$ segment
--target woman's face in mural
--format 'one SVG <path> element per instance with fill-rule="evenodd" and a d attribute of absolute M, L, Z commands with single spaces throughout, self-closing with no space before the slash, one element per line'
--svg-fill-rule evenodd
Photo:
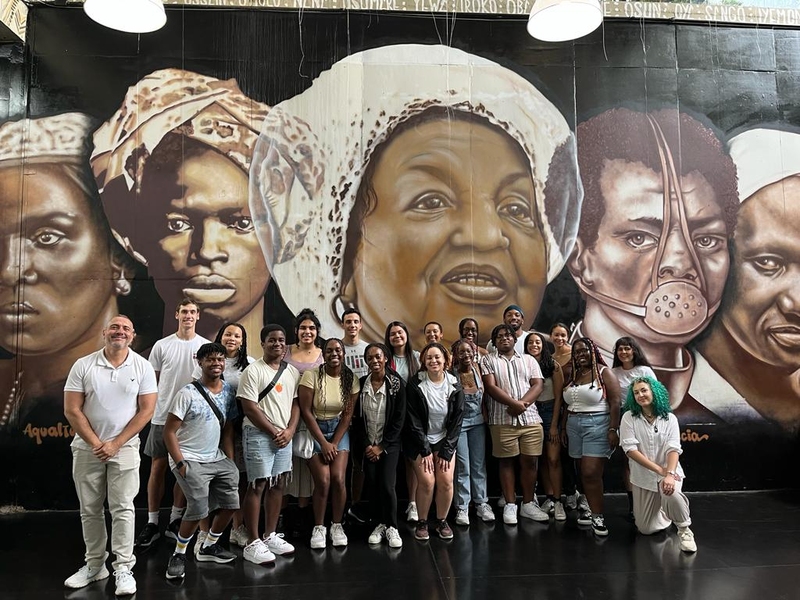
<path fill-rule="evenodd" d="M 734 238 L 733 296 L 722 317 L 724 326 L 751 355 L 769 364 L 793 371 L 800 368 L 800 203 L 800 176 L 794 176 L 761 189 L 741 206 Z"/>
<path fill-rule="evenodd" d="M 213 150 L 207 150 L 182 162 L 177 174 L 168 173 L 165 180 L 150 188 L 164 192 L 153 212 L 152 232 L 157 238 L 149 240 L 143 251 L 149 258 L 149 273 L 153 276 L 158 290 L 167 305 L 186 297 L 198 303 L 206 320 L 210 317 L 222 321 L 238 320 L 249 313 L 262 299 L 270 278 L 255 232 L 248 205 L 248 177 L 237 165 Z"/>
<path fill-rule="evenodd" d="M 390 138 L 375 167 L 371 183 L 377 203 L 363 220 L 362 238 L 351 284 L 366 323 L 378 324 L 392 318 L 406 322 L 412 331 L 419 331 L 428 320 L 442 321 L 445 329 L 453 331 L 465 313 L 474 315 L 482 328 L 492 328 L 502 307 L 511 301 L 534 310 L 538 307 L 547 281 L 545 245 L 536 214 L 536 195 L 528 161 L 514 141 L 492 126 L 461 120 L 440 119 L 421 123 Z M 425 343 L 421 336 L 415 343 Z"/>
<path fill-rule="evenodd" d="M 53 165 L 35 165 L 36 174 L 20 180 L 24 170 L 20 166 L 0 168 L 0 318 L 0 347 L 27 355 L 50 354 L 78 344 L 101 331 L 105 323 L 96 322 L 105 318 L 104 310 L 114 297 L 114 277 L 108 239 L 96 224 L 84 192 L 60 167 Z M 22 189 L 24 212 L 20 215 L 19 195 Z"/>
<path fill-rule="evenodd" d="M 727 231 L 722 209 L 710 184 L 697 170 L 681 177 L 683 207 L 679 207 L 676 195 L 671 198 L 671 212 L 675 216 L 681 208 L 685 212 L 688 234 L 700 265 L 695 265 L 677 220 L 669 230 L 661 262 L 656 262 L 664 215 L 663 181 L 660 175 L 642 164 L 610 159 L 603 170 L 600 183 L 605 209 L 598 231 L 598 238 L 593 247 L 581 253 L 581 266 L 578 270 L 584 284 L 600 293 L 634 305 L 643 305 L 651 290 L 651 277 L 655 269 L 658 284 L 680 280 L 698 287 L 700 282 L 698 267 L 704 275 L 706 300 L 709 307 L 717 304 L 721 298 L 729 266 Z M 665 336 L 654 331 L 645 324 L 642 318 L 605 304 L 603 311 L 623 333 L 655 342 L 668 340 L 674 343 L 686 342 L 698 332 L 684 336 Z"/>

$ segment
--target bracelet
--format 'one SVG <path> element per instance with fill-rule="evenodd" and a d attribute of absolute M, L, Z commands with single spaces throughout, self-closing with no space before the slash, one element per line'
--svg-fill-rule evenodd
<path fill-rule="evenodd" d="M 668 471 L 667 474 L 673 477 L 675 481 L 680 481 L 681 479 L 680 475 L 677 472 L 673 471 Z"/>
<path fill-rule="evenodd" d="M 615 428 L 611 427 L 607 429 L 609 430 L 607 431 L 612 431 L 619 435 L 619 428 Z"/>

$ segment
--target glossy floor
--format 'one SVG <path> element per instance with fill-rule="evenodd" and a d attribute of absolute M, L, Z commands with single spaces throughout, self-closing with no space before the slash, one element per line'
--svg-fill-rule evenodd
<path fill-rule="evenodd" d="M 606 511 L 610 535 L 602 540 L 576 525 L 573 511 L 565 524 L 542 524 L 522 519 L 517 527 L 479 522 L 473 515 L 470 528 L 456 527 L 453 541 L 416 542 L 411 527 L 401 526 L 405 546 L 399 550 L 367 545 L 364 526 L 347 526 L 351 545 L 343 549 L 309 550 L 307 540 L 297 541 L 297 553 L 291 558 L 279 557 L 274 567 L 261 567 L 241 560 L 241 551 L 233 565 L 198 564 L 189 558 L 185 580 L 177 586 L 165 580 L 165 568 L 174 543 L 165 539 L 150 553 L 140 557 L 135 570 L 139 600 L 227 599 L 312 600 L 360 599 L 483 600 L 608 598 L 613 599 L 662 598 L 716 600 L 796 600 L 800 595 L 800 501 L 796 492 L 696 494 L 690 496 L 698 551 L 694 556 L 681 553 L 675 533 L 639 536 L 624 518 L 626 499 L 622 496 L 608 497 Z M 113 598 L 113 577 L 78 590 L 64 590 L 62 581 L 82 565 L 83 552 L 78 514 L 73 512 L 52 512 L 0 516 L 5 548 L 0 566 L 1 598 L 26 600 L 58 598 L 88 600 Z"/>

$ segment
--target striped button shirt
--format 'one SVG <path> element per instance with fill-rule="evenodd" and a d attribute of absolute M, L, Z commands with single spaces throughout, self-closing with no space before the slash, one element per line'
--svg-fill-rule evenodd
<path fill-rule="evenodd" d="M 506 392 L 515 400 L 519 400 L 531 389 L 531 379 L 544 379 L 538 363 L 532 356 L 525 354 L 521 355 L 515 351 L 512 357 L 508 358 L 497 353 L 486 355 L 481 361 L 481 375 L 494 375 L 496 385 Z M 517 417 L 513 417 L 507 413 L 507 406 L 496 401 L 487 392 L 486 399 L 488 414 L 488 424 L 493 425 L 503 425 L 526 426 L 543 422 L 538 413 L 535 403 L 531 404 L 526 411 Z"/>

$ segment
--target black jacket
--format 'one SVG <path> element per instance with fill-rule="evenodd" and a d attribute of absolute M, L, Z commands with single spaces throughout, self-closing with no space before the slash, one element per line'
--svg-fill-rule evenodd
<path fill-rule="evenodd" d="M 387 368 L 384 380 L 386 387 L 386 414 L 384 426 L 382 446 L 386 452 L 400 449 L 402 432 L 406 417 L 406 387 L 404 381 L 393 371 Z M 358 452 L 363 453 L 372 440 L 367 440 L 367 429 L 361 399 L 361 394 L 366 387 L 371 385 L 370 380 L 371 374 L 360 378 L 361 391 L 356 408 L 354 412 L 351 427 L 351 437 Z"/>
<path fill-rule="evenodd" d="M 407 413 L 403 437 L 403 449 L 407 457 L 414 459 L 418 456 L 426 456 L 431 454 L 431 447 L 427 438 L 429 413 L 427 401 L 420 387 L 423 371 L 412 377 L 407 386 Z M 444 425 L 446 433 L 445 440 L 439 451 L 439 456 L 445 460 L 450 460 L 455 453 L 462 424 L 465 400 L 462 386 L 459 381 L 455 381 L 453 390 L 448 399 L 448 407 Z M 445 376 L 452 377 L 451 373 Z"/>

